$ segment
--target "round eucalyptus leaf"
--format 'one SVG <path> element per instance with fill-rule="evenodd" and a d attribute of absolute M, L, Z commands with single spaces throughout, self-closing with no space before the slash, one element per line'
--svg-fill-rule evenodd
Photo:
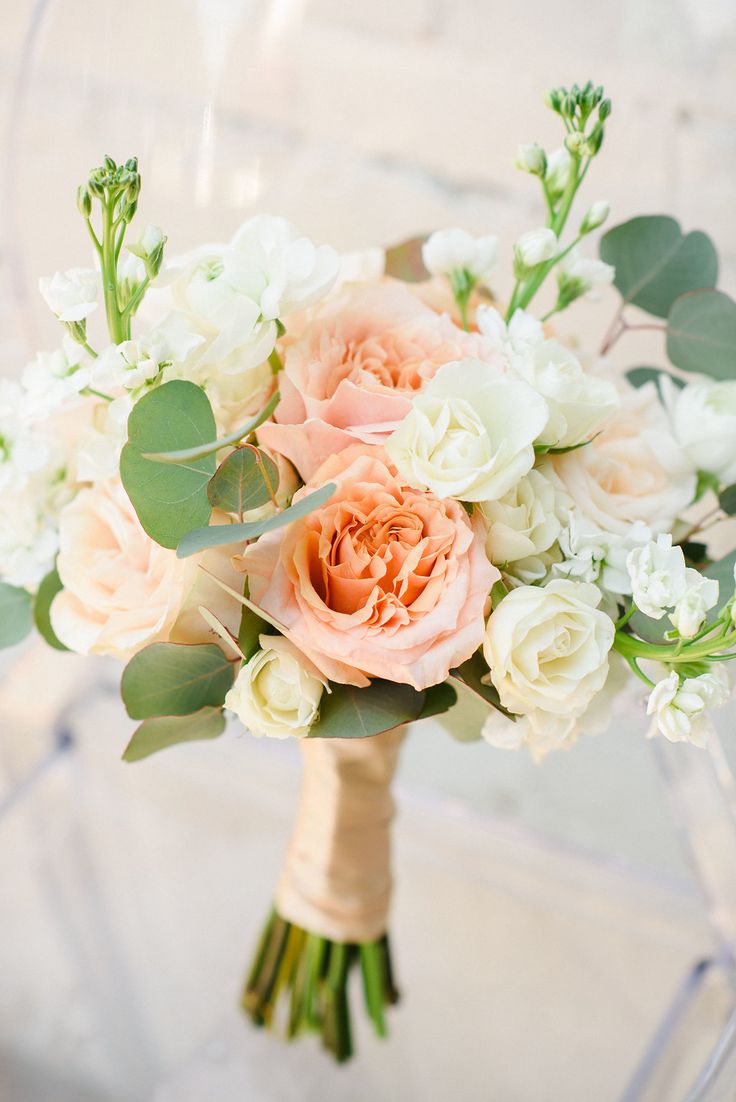
<path fill-rule="evenodd" d="M 33 625 L 32 596 L 24 589 L 0 582 L 0 648 L 10 647 L 22 641 L 30 632 Z"/>
<path fill-rule="evenodd" d="M 681 296 L 672 306 L 667 323 L 667 354 L 673 364 L 684 371 L 706 374 L 723 381 L 736 378 L 736 302 L 724 293 L 713 290 L 703 290 Z"/>

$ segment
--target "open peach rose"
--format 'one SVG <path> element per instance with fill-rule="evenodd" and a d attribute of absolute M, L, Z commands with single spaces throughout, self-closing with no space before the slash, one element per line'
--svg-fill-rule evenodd
<path fill-rule="evenodd" d="M 60 517 L 60 548 L 57 565 L 63 588 L 51 605 L 51 623 L 58 637 L 70 649 L 79 653 L 111 654 L 126 658 L 148 643 L 165 639 L 178 614 L 192 575 L 192 564 L 177 558 L 175 551 L 158 546 L 143 530 L 127 495 L 119 482 L 113 481 L 82 490 L 62 511 Z"/>
<path fill-rule="evenodd" d="M 280 381 L 281 400 L 273 420 L 259 429 L 259 441 L 289 458 L 304 479 L 308 479 L 329 456 L 358 442 L 381 445 L 410 411 L 412 398 L 444 363 L 469 357 L 479 358 L 505 369 L 501 352 L 483 335 L 462 331 L 447 315 L 436 313 L 399 282 L 388 280 L 379 284 L 356 286 L 320 306 L 300 336 L 286 344 L 283 372 Z"/>
<path fill-rule="evenodd" d="M 380 447 L 356 444 L 328 460 L 294 499 L 332 480 L 339 487 L 330 502 L 302 520 L 261 537 L 236 560 L 248 576 L 252 600 L 279 623 L 293 643 L 331 680 L 364 687 L 373 676 L 424 688 L 446 679 L 449 670 L 469 658 L 483 641 L 484 609 L 491 587 L 500 575 L 484 555 L 485 525 L 479 516 L 472 521 L 460 503 L 407 487 Z"/>

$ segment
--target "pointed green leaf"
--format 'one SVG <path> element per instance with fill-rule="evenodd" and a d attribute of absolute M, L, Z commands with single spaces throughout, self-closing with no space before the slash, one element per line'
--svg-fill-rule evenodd
<path fill-rule="evenodd" d="M 47 643 L 57 650 L 68 651 L 68 648 L 58 638 L 52 627 L 50 617 L 50 608 L 53 600 L 63 587 L 55 567 L 41 582 L 35 597 L 33 613 L 36 628 Z"/>
<path fill-rule="evenodd" d="M 0 648 L 10 647 L 22 641 L 30 632 L 33 625 L 32 596 L 24 589 L 0 582 Z"/>
<path fill-rule="evenodd" d="M 237 516 L 268 503 L 276 492 L 279 481 L 278 469 L 272 459 L 260 449 L 248 446 L 236 449 L 222 463 L 209 483 L 207 493 L 212 506 Z"/>
<path fill-rule="evenodd" d="M 724 293 L 711 290 L 704 290 L 681 296 L 673 305 L 667 322 L 667 355 L 673 364 L 684 371 L 707 374 L 719 380 L 728 380 L 736 378 L 736 302 Z"/>
<path fill-rule="evenodd" d="M 660 390 L 660 380 L 665 375 L 678 388 L 684 388 L 685 382 L 679 378 L 664 370 L 659 368 L 646 366 L 640 366 L 628 370 L 625 374 L 627 379 L 632 386 L 638 388 L 649 382 L 655 382 Z"/>
<path fill-rule="evenodd" d="M 158 716 L 181 716 L 196 712 L 206 706 L 221 706 L 234 678 L 233 666 L 220 647 L 214 644 L 186 644 L 156 643 L 148 646 L 133 656 L 123 672 L 121 687 L 121 694 L 129 716 L 135 720 Z"/>
<path fill-rule="evenodd" d="M 502 706 L 498 693 L 493 684 L 487 680 L 489 671 L 481 650 L 477 650 L 474 655 L 459 667 L 450 671 L 450 676 L 463 684 L 487 703 L 511 719 L 517 718 Z"/>
<path fill-rule="evenodd" d="M 457 692 L 448 682 L 444 682 L 430 687 L 424 691 L 425 700 L 421 711 L 416 719 L 423 719 L 442 714 L 446 712 L 457 703 Z"/>
<path fill-rule="evenodd" d="M 664 216 L 643 216 L 634 218 L 609 230 L 600 240 L 600 257 L 615 268 L 615 285 L 626 303 L 630 303 L 658 317 L 666 317 L 675 299 L 687 292 L 715 286 L 718 273 L 717 253 L 709 237 L 698 230 L 684 235 L 675 219 Z"/>
<path fill-rule="evenodd" d="M 278 513 L 263 520 L 243 524 L 215 525 L 196 529 L 183 536 L 177 549 L 177 556 L 185 558 L 212 547 L 223 546 L 233 543 L 241 543 L 282 527 L 304 517 L 329 500 L 337 489 L 336 484 L 329 483 Z"/>
<path fill-rule="evenodd" d="M 238 644 L 247 662 L 259 648 L 260 644 L 259 638 L 260 634 L 270 634 L 272 630 L 271 626 L 254 612 L 249 606 L 243 604 L 238 637 Z"/>
<path fill-rule="evenodd" d="M 394 246 L 387 248 L 385 254 L 385 274 L 406 282 L 420 282 L 430 279 L 430 274 L 424 264 L 422 256 L 422 247 L 427 239 L 427 235 L 421 235 L 409 239 Z"/>
<path fill-rule="evenodd" d="M 122 452 L 120 466 L 121 479 L 143 527 L 152 538 L 164 547 L 175 548 L 183 534 L 209 521 L 211 509 L 207 494 L 207 484 L 215 473 L 216 461 L 214 454 L 172 465 L 145 458 L 144 454 L 175 446 L 196 445 L 211 441 L 216 431 L 214 416 L 208 399 L 201 388 L 187 381 L 173 380 L 153 390 L 142 398 L 132 410 L 128 423 L 128 441 Z"/>
<path fill-rule="evenodd" d="M 146 719 L 135 731 L 123 754 L 123 760 L 130 762 L 139 761 L 161 750 L 180 743 L 217 738 L 225 729 L 225 719 L 221 709 L 208 707 L 192 714 L 184 716 L 163 716 Z"/>
<path fill-rule="evenodd" d="M 309 737 L 348 738 L 358 738 L 369 737 L 417 719 L 424 708 L 425 694 L 414 689 L 410 686 L 381 680 L 375 680 L 366 688 L 337 684 L 331 684 L 332 692 L 322 696 L 319 721 L 310 729 Z"/>

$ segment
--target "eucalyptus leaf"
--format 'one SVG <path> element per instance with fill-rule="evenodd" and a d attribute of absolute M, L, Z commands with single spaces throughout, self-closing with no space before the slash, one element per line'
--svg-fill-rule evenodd
<path fill-rule="evenodd" d="M 736 378 L 736 302 L 724 293 L 712 290 L 704 290 L 681 296 L 673 305 L 668 317 L 667 330 L 667 354 L 673 364 L 684 371 L 707 374 L 719 380 L 728 380 Z"/>
<path fill-rule="evenodd" d="M 731 516 L 736 515 L 736 484 L 732 484 L 720 492 L 719 497 L 719 503 L 724 512 Z"/>
<path fill-rule="evenodd" d="M 654 382 L 661 391 L 660 383 L 663 376 L 667 378 L 679 389 L 684 388 L 685 382 L 676 376 L 660 368 L 645 366 L 640 366 L 628 370 L 625 374 L 627 379 L 632 386 L 638 388 L 650 382 Z"/>
<path fill-rule="evenodd" d="M 171 746 L 187 742 L 212 739 L 221 735 L 225 727 L 225 719 L 220 708 L 208 707 L 187 716 L 162 716 L 146 719 L 135 731 L 123 754 L 123 760 L 130 762 L 138 761 Z"/>
<path fill-rule="evenodd" d="M 376 735 L 419 718 L 425 703 L 425 694 L 414 689 L 410 686 L 381 680 L 373 680 L 368 687 L 362 688 L 339 684 L 331 684 L 332 693 L 323 693 L 320 708 L 320 716 L 318 722 L 312 726 L 308 737 L 347 738 L 361 738 Z"/>
<path fill-rule="evenodd" d="M 469 659 L 459 667 L 450 671 L 450 676 L 463 684 L 487 703 L 511 719 L 516 719 L 515 715 L 503 707 L 497 691 L 493 685 L 486 680 L 489 672 L 481 651 L 479 650 Z"/>
<path fill-rule="evenodd" d="M 154 643 L 141 650 L 130 660 L 123 673 L 121 685 L 121 694 L 129 716 L 135 719 L 144 719 L 157 716 L 179 716 L 191 714 L 207 706 L 221 706 L 234 678 L 233 667 L 220 647 L 214 644 L 189 644 Z"/>
<path fill-rule="evenodd" d="M 272 627 L 265 621 L 250 607 L 243 605 L 241 612 L 241 616 L 238 639 L 239 646 L 244 655 L 246 660 L 250 659 L 260 647 L 259 635 L 272 633 Z"/>
<path fill-rule="evenodd" d="M 430 279 L 430 272 L 426 269 L 422 256 L 422 247 L 427 239 L 427 235 L 421 235 L 409 239 L 401 243 L 386 249 L 385 256 L 385 274 L 408 283 L 424 281 Z"/>
<path fill-rule="evenodd" d="M 0 582 L 0 648 L 10 647 L 22 641 L 31 631 L 33 625 L 32 596 L 24 589 Z"/>
<path fill-rule="evenodd" d="M 706 576 L 718 580 L 720 589 L 719 602 L 720 607 L 728 600 L 734 589 L 734 568 L 736 564 L 736 549 L 718 561 L 710 564 L 704 572 Z"/>
<path fill-rule="evenodd" d="M 167 464 L 179 464 L 206 457 L 215 454 L 224 447 L 237 445 L 244 437 L 248 436 L 269 418 L 278 405 L 280 398 L 279 392 L 276 391 L 262 410 L 242 426 L 230 433 L 218 439 L 211 439 L 205 443 L 188 448 L 169 451 L 158 450 L 143 454 L 144 458 Z"/>
<path fill-rule="evenodd" d="M 237 543 L 256 538 L 270 531 L 276 530 L 306 516 L 331 498 L 337 488 L 335 483 L 329 483 L 267 519 L 243 524 L 215 525 L 194 529 L 182 537 L 177 550 L 177 556 L 184 558 L 213 547 Z"/>
<path fill-rule="evenodd" d="M 34 622 L 39 633 L 50 646 L 61 651 L 69 651 L 67 647 L 59 639 L 51 626 L 50 611 L 51 605 L 54 599 L 63 588 L 61 580 L 55 568 L 44 577 L 40 584 L 35 597 L 33 611 Z"/>
<path fill-rule="evenodd" d="M 211 505 L 224 511 L 242 517 L 243 513 L 262 506 L 271 501 L 277 490 L 279 481 L 278 467 L 266 453 L 255 447 L 239 447 L 224 460 L 209 483 L 207 492 Z"/>
<path fill-rule="evenodd" d="M 447 681 L 430 687 L 424 691 L 425 700 L 422 709 L 417 718 L 419 720 L 442 714 L 450 710 L 457 702 L 457 692 Z"/>
<path fill-rule="evenodd" d="M 145 454 L 176 445 L 197 445 L 211 440 L 216 431 L 215 420 L 208 398 L 200 387 L 187 381 L 173 380 L 153 390 L 142 398 L 132 410 L 128 423 L 128 442 L 123 449 L 120 464 L 121 479 L 145 531 L 160 545 L 174 549 L 187 532 L 208 522 L 212 508 L 207 495 L 207 484 L 215 473 L 216 461 L 214 454 L 172 465 L 145 458 Z"/>
<path fill-rule="evenodd" d="M 636 217 L 609 230 L 600 240 L 600 257 L 615 268 L 614 282 L 625 303 L 630 303 L 658 317 L 666 317 L 675 299 L 687 292 L 716 286 L 718 271 L 717 253 L 710 238 L 699 230 L 684 235 L 675 218 L 657 215 Z"/>

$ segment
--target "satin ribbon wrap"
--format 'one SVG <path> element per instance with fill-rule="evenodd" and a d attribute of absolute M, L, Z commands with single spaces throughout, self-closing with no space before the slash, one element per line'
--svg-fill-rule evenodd
<path fill-rule="evenodd" d="M 392 881 L 390 862 L 390 828 L 395 808 L 390 786 L 406 729 L 402 727 L 367 738 L 305 738 L 301 742 L 304 758 L 304 773 L 298 814 L 276 894 L 276 907 L 279 915 L 294 924 L 333 941 L 361 943 L 379 939 L 386 931 Z"/>

